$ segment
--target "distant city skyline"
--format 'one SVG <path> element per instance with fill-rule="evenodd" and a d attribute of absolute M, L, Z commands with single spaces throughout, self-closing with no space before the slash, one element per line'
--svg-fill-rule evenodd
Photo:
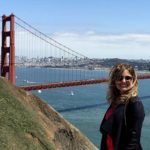
<path fill-rule="evenodd" d="M 56 1 L 49 0 L 41 1 L 43 0 L 34 1 L 25 0 L 27 1 L 20 1 L 14 0 L 12 1 L 6 0 L 0 2 L 1 7 L 0 11 L 1 17 L 3 14 L 8 15 L 12 13 L 24 20 L 30 24 L 34 27 L 52 38 L 76 51 L 77 52 L 81 53 L 90 58 L 116 58 L 139 59 L 149 59 L 150 53 L 150 9 L 149 11 L 150 1 L 148 0 L 136 0 L 132 1 L 128 0 L 124 1 L 120 0 L 92 0 L 78 0 L 74 1 L 66 0 L 61 1 L 55 0 Z"/>

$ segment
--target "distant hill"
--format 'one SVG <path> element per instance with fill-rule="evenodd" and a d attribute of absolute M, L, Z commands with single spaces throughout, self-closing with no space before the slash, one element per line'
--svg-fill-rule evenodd
<path fill-rule="evenodd" d="M 95 150 L 97 149 L 81 132 L 62 117 L 62 116 L 46 103 L 37 97 L 32 95 L 31 93 L 15 87 L 13 86 L 3 78 L 0 77 L 0 150 Z"/>
<path fill-rule="evenodd" d="M 150 60 L 138 59 L 127 59 L 111 58 L 108 58 L 104 59 L 91 59 L 91 65 L 101 67 L 111 68 L 113 66 L 120 63 L 125 63 L 130 64 L 138 70 L 146 70 L 150 71 Z"/>

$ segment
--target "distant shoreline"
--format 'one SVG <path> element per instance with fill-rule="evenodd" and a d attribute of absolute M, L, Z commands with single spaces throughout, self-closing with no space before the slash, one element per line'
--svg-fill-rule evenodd
<path fill-rule="evenodd" d="M 96 68 L 90 69 L 86 68 L 82 67 L 84 68 L 80 67 L 76 68 L 72 67 L 74 68 L 68 67 L 63 67 L 65 68 L 61 67 L 52 67 L 48 66 L 50 67 L 44 66 L 16 66 L 18 67 L 31 68 L 43 68 L 56 69 L 66 69 L 79 70 L 89 70 L 93 71 L 91 70 L 98 71 L 103 70 L 110 71 L 111 67 L 106 67 Z M 150 73 L 150 70 L 136 70 L 137 73 Z"/>

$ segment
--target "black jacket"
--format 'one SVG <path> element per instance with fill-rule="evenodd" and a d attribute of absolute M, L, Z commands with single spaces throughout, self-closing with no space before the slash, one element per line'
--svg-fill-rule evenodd
<path fill-rule="evenodd" d="M 120 104 L 114 111 L 107 121 L 105 119 L 105 115 L 101 123 L 100 130 L 102 134 L 102 137 L 100 150 L 107 150 L 106 142 L 106 138 L 107 134 L 110 134 L 112 137 L 114 148 L 116 150 L 142 150 L 142 148 L 140 142 L 141 131 L 143 122 L 145 115 L 143 105 L 141 101 L 140 101 L 138 97 L 132 97 L 129 102 L 130 103 L 124 104 Z"/>

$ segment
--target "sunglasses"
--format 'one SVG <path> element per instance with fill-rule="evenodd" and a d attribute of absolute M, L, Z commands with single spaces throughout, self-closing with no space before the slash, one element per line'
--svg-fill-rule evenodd
<path fill-rule="evenodd" d="M 118 81 L 122 81 L 124 79 L 127 81 L 129 81 L 133 79 L 133 77 L 131 76 L 120 76 L 122 77 L 118 78 Z"/>

